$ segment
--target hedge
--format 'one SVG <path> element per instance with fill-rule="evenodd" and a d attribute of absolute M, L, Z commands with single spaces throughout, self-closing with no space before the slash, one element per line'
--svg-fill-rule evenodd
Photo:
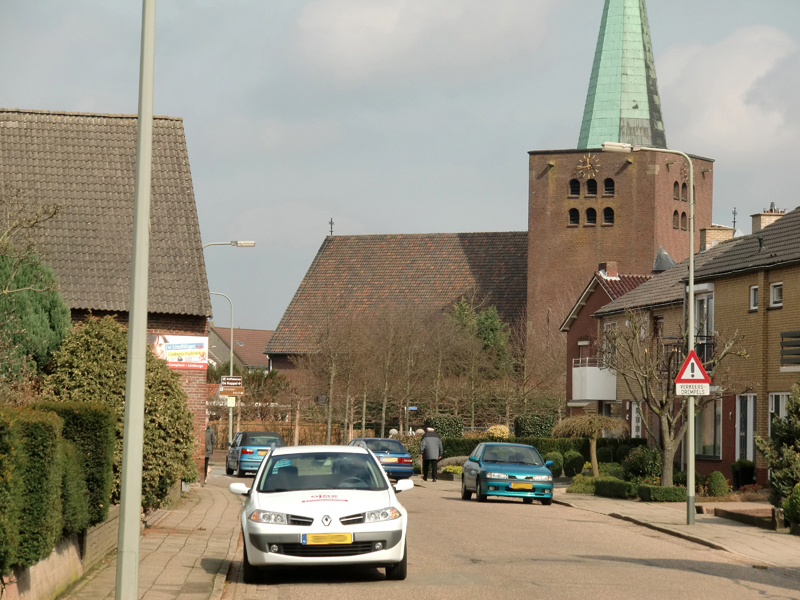
<path fill-rule="evenodd" d="M 59 441 L 59 450 L 61 465 L 62 535 L 68 536 L 84 530 L 88 525 L 90 520 L 89 505 L 89 492 L 86 481 L 86 474 L 84 468 L 84 460 L 81 452 L 74 443 L 62 437 Z"/>
<path fill-rule="evenodd" d="M 686 501 L 686 488 L 682 487 L 664 487 L 642 484 L 638 485 L 638 494 L 641 501 L 650 502 L 682 502 Z"/>
<path fill-rule="evenodd" d="M 552 452 L 559 452 L 562 456 L 571 450 L 579 452 L 586 461 L 590 460 L 589 440 L 585 438 L 558 438 L 536 437 L 522 437 L 518 436 L 507 439 L 508 443 L 516 443 L 534 446 L 542 455 Z M 479 443 L 495 441 L 487 438 L 447 438 L 443 436 L 444 458 L 455 456 L 469 456 Z M 598 448 L 611 448 L 615 450 L 619 445 L 646 446 L 646 439 L 601 438 L 597 440 Z"/>
<path fill-rule="evenodd" d="M 463 433 L 463 418 L 449 415 L 429 416 L 425 421 L 425 426 L 434 428 L 436 432 L 443 440 L 446 438 L 460 438 Z"/>
<path fill-rule="evenodd" d="M 13 433 L 11 415 L 4 411 L 0 411 L 0 575 L 7 573 L 13 564 L 14 560 L 13 550 L 17 547 L 19 530 L 18 513 L 14 502 L 16 495 L 14 487 L 15 480 L 13 476 L 16 459 L 16 450 L 12 439 Z"/>
<path fill-rule="evenodd" d="M 624 481 L 613 477 L 599 477 L 594 479 L 595 495 L 612 498 L 635 498 L 637 495 L 637 485 L 633 483 Z"/>
<path fill-rule="evenodd" d="M 112 480 L 112 468 L 114 460 L 116 417 L 114 411 L 102 404 L 75 402 L 50 402 L 37 405 L 37 409 L 54 411 L 64 420 L 63 437 L 75 444 L 80 453 L 86 482 L 89 492 L 89 524 L 93 525 L 106 520 L 110 503 Z"/>
<path fill-rule="evenodd" d="M 549 468 L 554 478 L 560 477 L 563 471 L 564 457 L 558 452 L 550 452 L 543 455 L 544 461 L 553 461 L 553 464 Z"/>
<path fill-rule="evenodd" d="M 516 437 L 546 437 L 550 435 L 557 419 L 555 414 L 551 413 L 535 413 L 533 414 L 521 415 L 515 418 L 514 423 L 514 429 Z"/>
<path fill-rule="evenodd" d="M 614 463 L 614 452 L 612 448 L 607 447 L 603 447 L 597 449 L 596 455 L 598 463 Z"/>

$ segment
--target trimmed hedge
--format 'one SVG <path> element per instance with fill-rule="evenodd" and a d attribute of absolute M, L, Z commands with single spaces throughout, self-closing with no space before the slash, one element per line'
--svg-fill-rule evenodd
<path fill-rule="evenodd" d="M 682 487 L 662 487 L 643 484 L 638 485 L 638 494 L 641 500 L 647 502 L 682 502 L 686 501 L 686 488 Z"/>
<path fill-rule="evenodd" d="M 554 478 L 562 476 L 563 469 L 564 459 L 561 453 L 553 451 L 546 454 L 543 457 L 545 461 L 552 460 L 554 464 L 549 468 Z"/>
<path fill-rule="evenodd" d="M 14 560 L 13 550 L 18 546 L 19 522 L 15 503 L 16 495 L 15 488 L 14 467 L 16 460 L 16 450 L 13 442 L 12 415 L 0 409 L 0 575 L 7 573 L 13 564 Z"/>
<path fill-rule="evenodd" d="M 595 490 L 595 478 L 578 474 L 574 478 L 570 486 L 566 489 L 566 493 L 587 494 L 594 494 Z"/>
<path fill-rule="evenodd" d="M 637 485 L 633 483 L 624 481 L 613 477 L 599 477 L 594 480 L 595 495 L 612 498 L 619 498 L 623 499 L 630 498 L 635 498 L 637 495 Z"/>
<path fill-rule="evenodd" d="M 425 421 L 425 427 L 433 427 L 438 434 L 443 440 L 446 438 L 460 438 L 463 433 L 463 418 L 450 415 L 429 416 Z"/>
<path fill-rule="evenodd" d="M 112 481 L 112 468 L 114 460 L 116 417 L 114 411 L 108 407 L 100 404 L 75 402 L 50 402 L 37 405 L 37 409 L 53 411 L 64 420 L 63 437 L 76 445 L 82 462 L 81 466 L 85 474 L 85 480 L 89 493 L 89 525 L 100 523 L 107 518 L 110 501 Z"/>
<path fill-rule="evenodd" d="M 534 446 L 542 455 L 552 452 L 558 452 L 564 456 L 570 451 L 577 451 L 584 457 L 584 461 L 590 461 L 589 439 L 585 438 L 563 438 L 529 437 L 516 436 L 508 439 L 508 443 L 516 443 Z M 455 456 L 469 456 L 479 443 L 495 441 L 487 438 L 447 438 L 443 436 L 444 458 Z M 615 450 L 623 441 L 627 444 L 631 444 L 637 447 L 646 445 L 646 440 L 639 439 L 601 438 L 597 440 L 598 448 L 611 448 Z"/>
<path fill-rule="evenodd" d="M 531 414 L 521 415 L 515 418 L 514 425 L 515 436 L 520 437 L 549 437 L 557 420 L 555 413 L 535 413 Z"/>
<path fill-rule="evenodd" d="M 62 532 L 65 537 L 85 530 L 90 521 L 89 502 L 89 492 L 86 481 L 86 475 L 83 465 L 85 460 L 75 443 L 61 437 L 59 441 L 59 450 L 61 465 Z"/>
<path fill-rule="evenodd" d="M 582 472 L 585 461 L 583 456 L 578 452 L 570 449 L 564 456 L 564 474 L 568 477 L 573 477 Z"/>
<path fill-rule="evenodd" d="M 598 463 L 613 463 L 614 452 L 612 448 L 606 447 L 601 448 L 597 448 L 596 455 Z"/>

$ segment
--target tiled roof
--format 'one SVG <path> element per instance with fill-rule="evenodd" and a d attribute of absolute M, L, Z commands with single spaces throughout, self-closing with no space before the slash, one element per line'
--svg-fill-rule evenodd
<path fill-rule="evenodd" d="M 714 257 L 714 259 L 705 263 L 702 268 L 696 268 L 696 279 L 709 279 L 725 274 L 768 268 L 782 264 L 800 261 L 800 208 L 796 208 L 757 233 L 737 238 L 735 244 L 726 246 L 726 251 Z"/>
<path fill-rule="evenodd" d="M 417 306 L 428 309 L 445 309 L 458 302 L 464 294 L 474 291 L 497 308 L 501 318 L 511 322 L 524 312 L 527 289 L 527 232 L 496 232 L 490 233 L 416 234 L 388 235 L 338 236 L 326 238 L 283 316 L 266 350 L 269 354 L 288 354 L 309 352 L 315 342 L 315 328 L 333 298 L 337 299 L 336 310 L 343 314 L 366 313 L 393 306 Z"/>
<path fill-rule="evenodd" d="M 560 331 L 567 332 L 590 296 L 599 284 L 611 300 L 617 299 L 652 278 L 652 275 L 620 275 L 615 278 L 607 278 L 604 271 L 596 271 L 566 317 L 560 328 Z"/>
<path fill-rule="evenodd" d="M 647 281 L 629 292 L 614 300 L 594 313 L 597 317 L 622 311 L 682 302 L 685 292 L 686 280 L 688 276 L 688 258 L 682 262 Z M 736 238 L 718 244 L 709 250 L 695 255 L 695 270 L 697 270 L 727 249 L 737 244 L 741 238 Z"/>
<path fill-rule="evenodd" d="M 248 367 L 269 367 L 269 361 L 268 356 L 264 354 L 264 350 L 272 337 L 273 331 L 265 330 L 233 328 L 233 334 L 234 354 Z M 224 328 L 213 325 L 209 327 L 214 330 L 230 352 L 228 345 L 230 340 L 230 328 Z"/>
<path fill-rule="evenodd" d="M 52 266 L 59 280 L 63 297 L 70 309 L 127 311 L 129 303 L 134 189 L 135 152 L 137 119 L 133 116 L 0 109 L 0 182 L 20 188 L 29 204 L 56 204 L 60 206 L 60 214 L 45 223 L 34 235 L 41 258 Z M 154 119 L 149 298 L 148 312 L 209 316 L 211 308 L 183 125 L 181 118 L 158 117 Z"/>

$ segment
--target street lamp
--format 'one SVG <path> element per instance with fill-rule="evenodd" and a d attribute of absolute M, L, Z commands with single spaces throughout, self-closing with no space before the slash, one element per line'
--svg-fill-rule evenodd
<path fill-rule="evenodd" d="M 691 158 L 686 154 L 680 151 L 631 145 L 626 143 L 610 142 L 603 142 L 602 147 L 603 152 L 627 153 L 643 151 L 667 153 L 682 156 L 688 163 L 689 167 L 688 171 L 689 177 L 688 185 L 689 189 L 689 263 L 688 286 L 688 348 L 694 351 L 695 343 L 694 279 L 694 198 L 693 165 Z M 695 397 L 690 395 L 688 403 L 686 444 L 687 456 L 687 524 L 692 526 L 695 522 L 695 448 Z"/>
<path fill-rule="evenodd" d="M 222 293 L 208 292 L 212 295 L 216 295 L 221 296 L 227 299 L 230 305 L 230 355 L 229 374 L 233 376 L 233 360 L 234 356 L 233 343 L 233 309 L 232 300 L 226 295 Z M 229 405 L 229 413 L 228 442 L 232 444 L 233 432 L 233 407 Z"/>
<path fill-rule="evenodd" d="M 209 246 L 216 245 L 228 245 L 238 247 L 254 247 L 257 243 L 254 241 L 238 241 L 234 240 L 229 242 L 217 242 L 204 244 L 202 248 L 204 249 Z"/>

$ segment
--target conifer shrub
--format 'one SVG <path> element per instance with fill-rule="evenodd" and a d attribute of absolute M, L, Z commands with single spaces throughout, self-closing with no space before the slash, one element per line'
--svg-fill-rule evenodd
<path fill-rule="evenodd" d="M 89 510 L 89 492 L 86 482 L 86 474 L 84 470 L 84 460 L 82 454 L 75 444 L 61 437 L 59 441 L 59 458 L 61 462 L 61 492 L 62 514 L 62 535 L 67 536 L 78 533 L 87 527 L 90 519 Z"/>
<path fill-rule="evenodd" d="M 800 385 L 795 385 L 786 405 L 786 419 L 773 418 L 771 438 L 767 439 L 756 436 L 755 441 L 758 449 L 766 459 L 770 472 L 768 482 L 770 490 L 769 501 L 774 506 L 780 508 L 785 498 L 789 496 L 800 481 Z"/>
<path fill-rule="evenodd" d="M 544 455 L 543 458 L 546 461 L 553 461 L 553 464 L 549 468 L 554 478 L 560 477 L 563 471 L 564 462 L 564 458 L 562 454 L 558 452 L 554 451 L 555 452 L 550 452 Z"/>
<path fill-rule="evenodd" d="M 718 471 L 714 471 L 709 476 L 707 484 L 707 495 L 714 497 L 726 497 L 730 490 L 728 483 L 723 474 Z"/>
<path fill-rule="evenodd" d="M 12 420 L 10 414 L 6 411 L 0 410 L 0 575 L 7 573 L 13 564 L 14 556 L 14 549 L 18 546 L 19 523 L 19 516 L 16 503 L 17 497 L 15 486 L 16 480 L 13 476 L 17 453 L 13 438 Z"/>
<path fill-rule="evenodd" d="M 509 438 L 509 428 L 504 425 L 494 425 L 489 427 L 485 433 L 486 437 L 494 441 L 507 441 Z"/>
<path fill-rule="evenodd" d="M 631 450 L 631 446 L 625 444 L 621 444 L 615 449 L 614 456 L 615 462 L 622 464 L 627 457 Z"/>
<path fill-rule="evenodd" d="M 573 477 L 582 472 L 585 461 L 583 455 L 576 451 L 572 450 L 564 454 L 564 474 L 568 477 Z"/>
<path fill-rule="evenodd" d="M 800 482 L 793 489 L 783 504 L 784 515 L 787 521 L 793 524 L 800 525 Z"/>
<path fill-rule="evenodd" d="M 613 463 L 614 452 L 611 448 L 607 447 L 600 447 L 602 448 L 597 448 L 596 455 L 598 463 Z"/>

